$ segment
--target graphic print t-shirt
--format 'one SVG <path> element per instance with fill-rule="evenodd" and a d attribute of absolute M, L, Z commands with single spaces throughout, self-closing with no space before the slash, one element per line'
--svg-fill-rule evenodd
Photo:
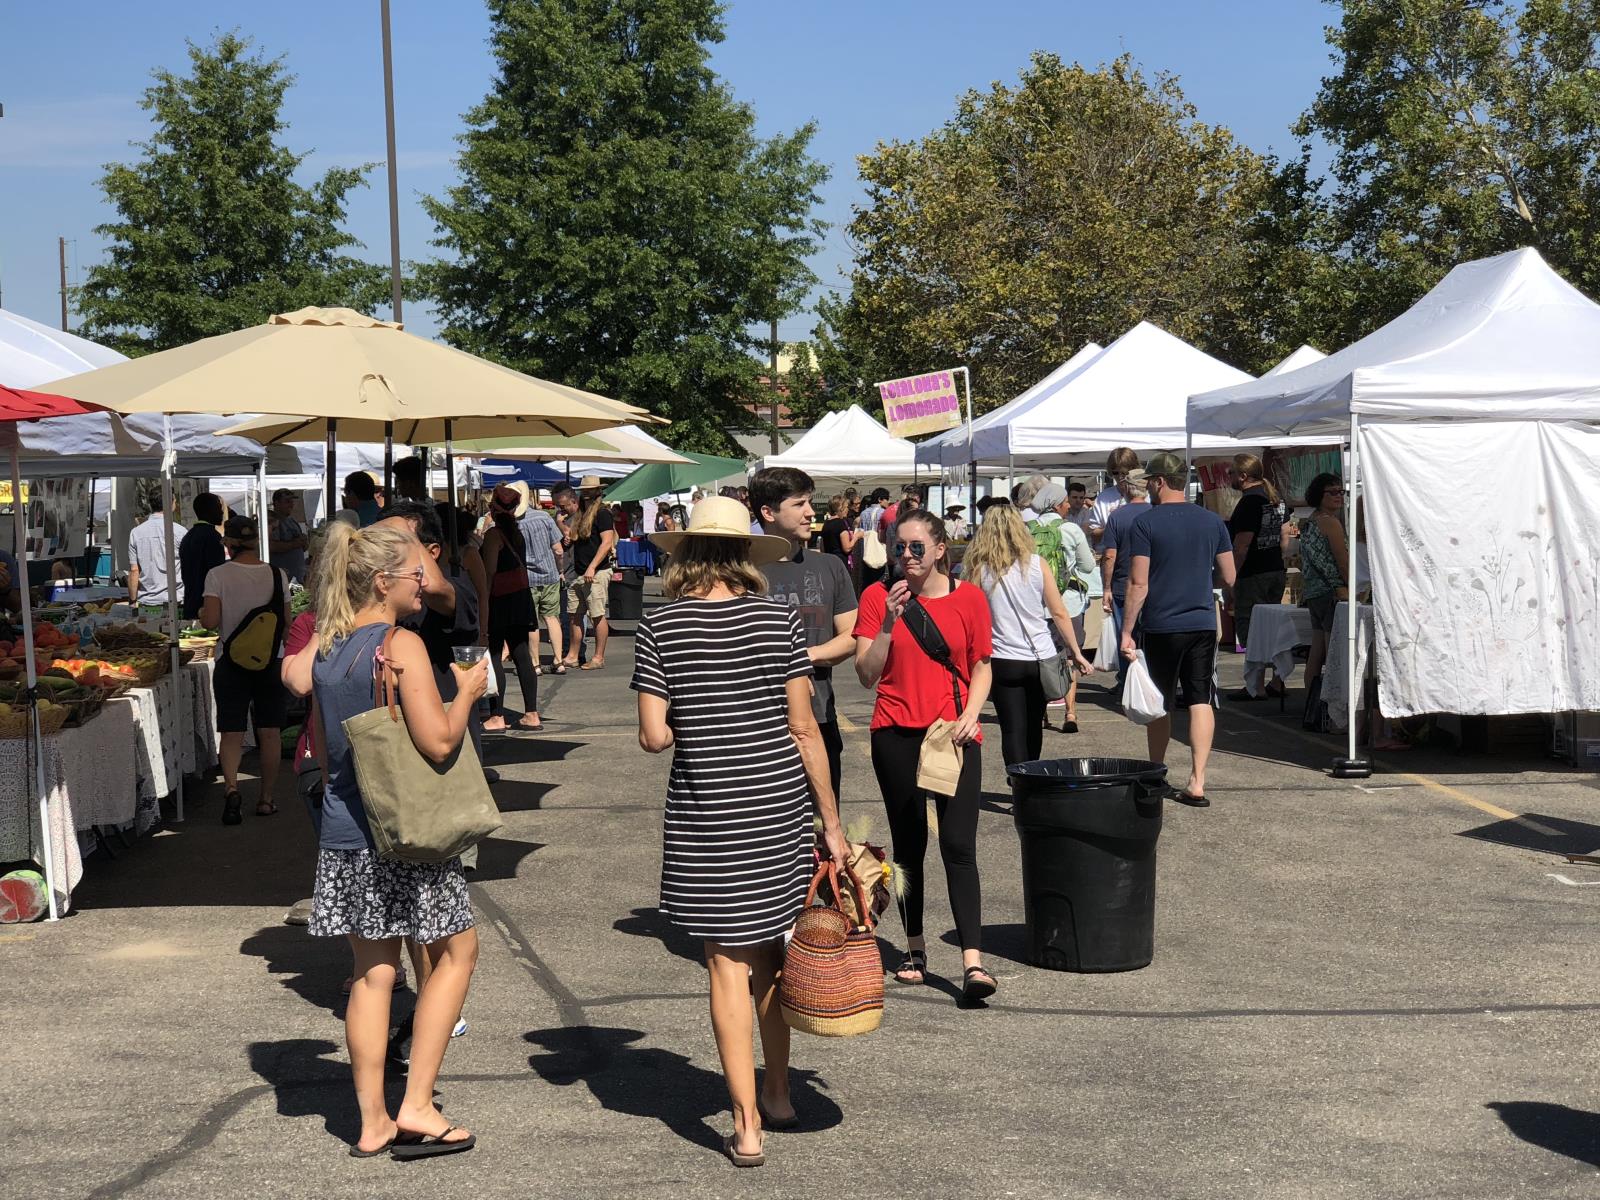
<path fill-rule="evenodd" d="M 831 640 L 835 636 L 834 617 L 852 612 L 857 606 L 854 590 L 840 559 L 830 554 L 802 550 L 797 558 L 765 565 L 762 570 L 768 581 L 770 598 L 787 604 L 799 614 L 808 649 Z M 820 724 L 835 718 L 834 696 L 831 684 L 832 666 L 814 663 L 813 711 Z"/>

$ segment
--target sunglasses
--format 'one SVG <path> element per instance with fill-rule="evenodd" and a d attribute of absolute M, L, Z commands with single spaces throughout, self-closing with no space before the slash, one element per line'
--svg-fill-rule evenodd
<path fill-rule="evenodd" d="M 380 574 L 392 578 L 407 578 L 413 580 L 419 587 L 424 583 L 426 576 L 424 568 L 420 565 L 413 570 L 401 572 L 385 571 Z"/>
<path fill-rule="evenodd" d="M 927 554 L 927 543 L 918 540 L 909 542 L 897 541 L 894 546 L 894 553 L 896 557 L 902 556 L 908 551 L 914 559 L 921 560 Z"/>
<path fill-rule="evenodd" d="M 1344 496 L 1347 492 L 1341 487 L 1337 487 L 1333 488 L 1329 488 L 1324 490 L 1324 495 L 1331 495 Z"/>

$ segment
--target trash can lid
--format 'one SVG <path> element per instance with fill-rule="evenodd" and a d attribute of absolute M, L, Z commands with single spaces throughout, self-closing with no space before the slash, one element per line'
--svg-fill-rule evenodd
<path fill-rule="evenodd" d="M 1081 784 L 1101 784 L 1132 781 L 1154 782 L 1165 778 L 1167 770 L 1165 765 L 1145 760 L 1122 758 L 1083 757 L 1031 761 L 1014 764 L 1007 768 L 1008 776 L 1041 783 L 1048 782 L 1069 787 Z"/>

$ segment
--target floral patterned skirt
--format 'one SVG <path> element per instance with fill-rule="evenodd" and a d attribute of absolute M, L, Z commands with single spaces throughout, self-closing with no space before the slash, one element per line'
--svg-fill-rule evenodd
<path fill-rule="evenodd" d="M 459 857 L 438 864 L 418 864 L 381 859 L 372 849 L 323 849 L 319 851 L 308 932 L 313 936 L 353 935 L 370 941 L 404 937 L 426 945 L 472 927 L 475 921 Z"/>

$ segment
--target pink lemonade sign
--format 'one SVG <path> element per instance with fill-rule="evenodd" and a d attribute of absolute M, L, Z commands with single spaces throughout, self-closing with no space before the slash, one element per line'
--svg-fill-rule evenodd
<path fill-rule="evenodd" d="M 961 404 L 953 371 L 937 371 L 921 375 L 877 383 L 885 414 L 888 431 L 891 435 L 902 438 L 947 430 L 961 424 Z"/>

